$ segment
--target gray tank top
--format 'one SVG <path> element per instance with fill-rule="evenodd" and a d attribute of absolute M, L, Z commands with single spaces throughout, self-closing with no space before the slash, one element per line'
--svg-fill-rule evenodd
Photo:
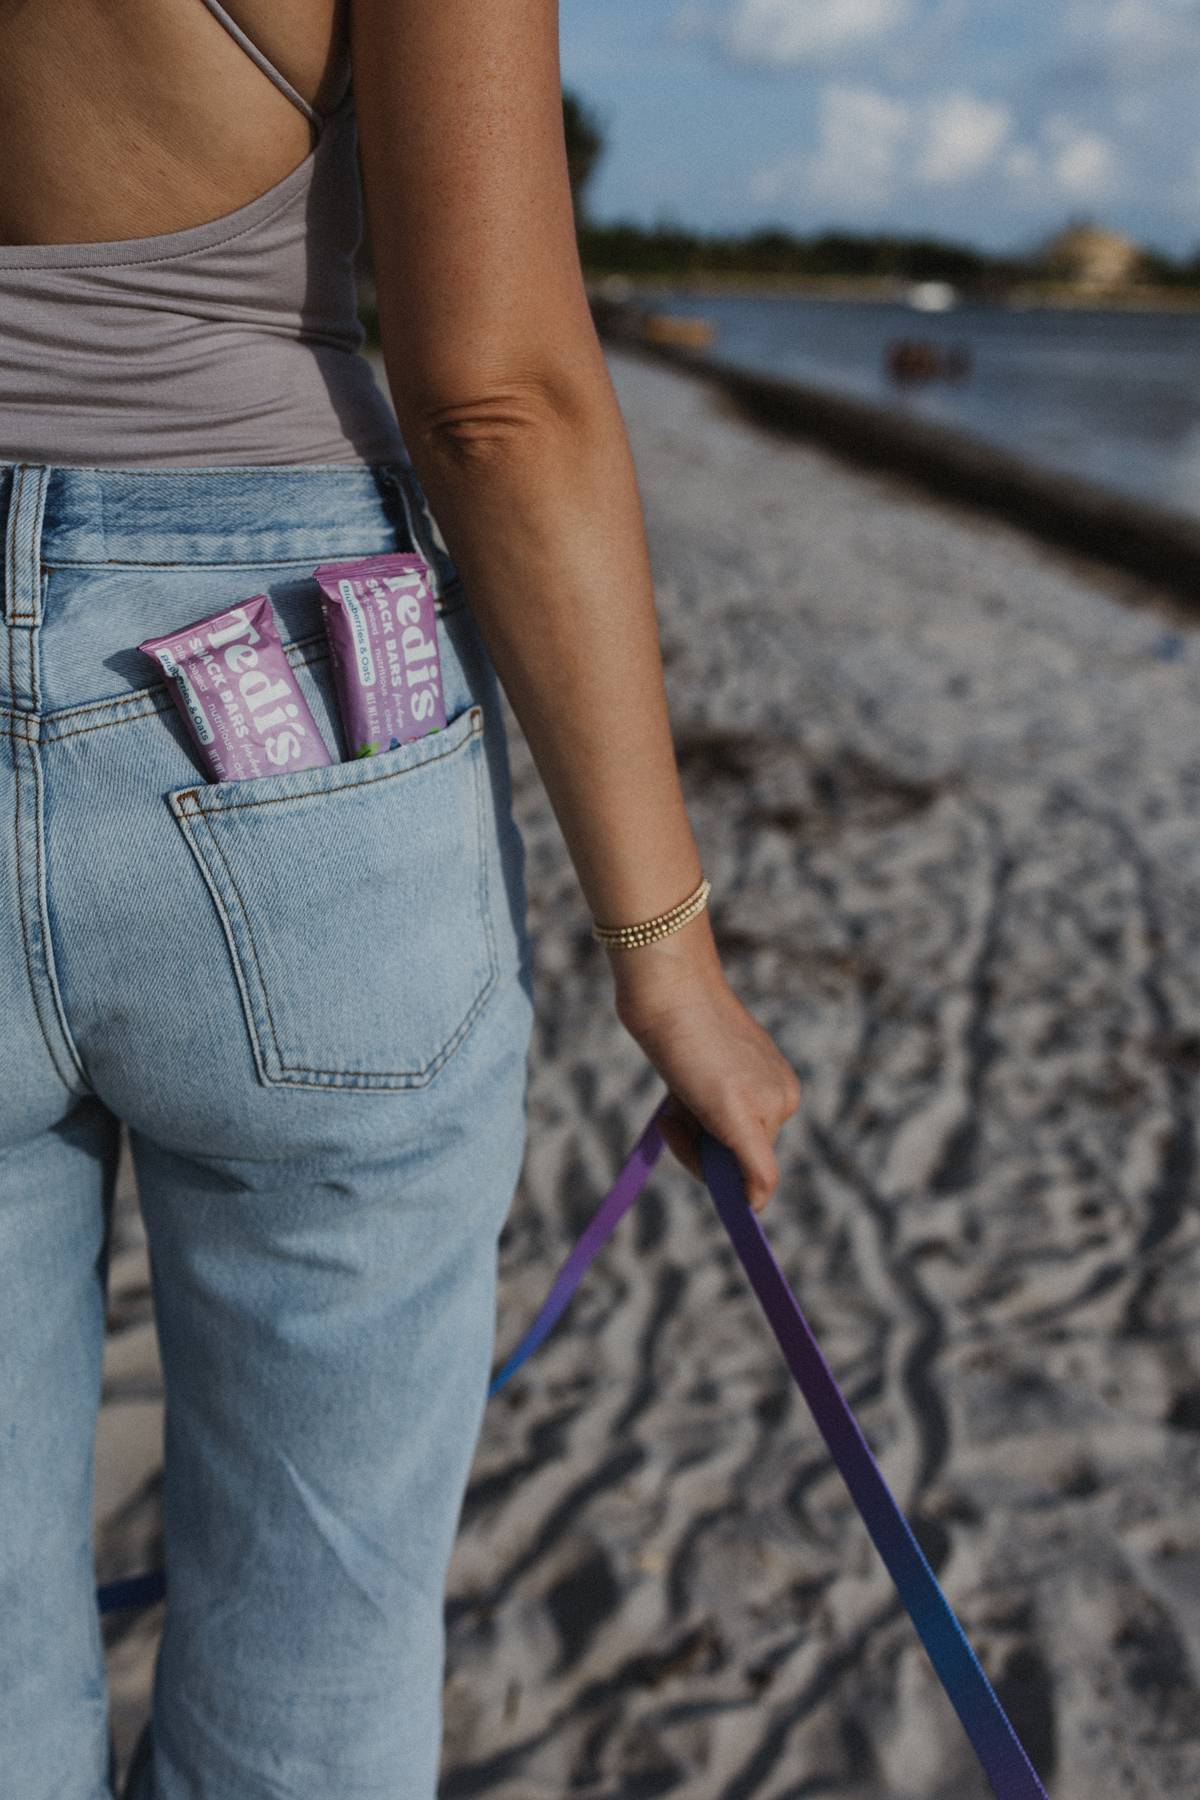
<path fill-rule="evenodd" d="M 318 114 L 215 0 L 203 1 L 246 52 L 316 127 L 317 139 L 305 160 L 264 194 L 216 220 L 160 235 L 87 244 L 0 245 L 0 461 L 116 467 L 409 461 L 393 412 L 362 350 L 353 262 L 363 227 L 353 100 L 348 77 L 341 102 L 327 115 Z"/>

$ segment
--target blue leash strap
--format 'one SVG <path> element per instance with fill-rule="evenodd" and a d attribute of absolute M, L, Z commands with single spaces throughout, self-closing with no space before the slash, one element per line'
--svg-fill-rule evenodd
<path fill-rule="evenodd" d="M 699 1144 L 704 1181 L 785 1358 L 983 1768 L 997 1800 L 1048 1800 L 1046 1792 L 880 1469 L 816 1341 L 748 1200 L 737 1160 L 727 1147 L 701 1128 Z M 643 1188 L 665 1144 L 657 1124 L 669 1096 L 661 1098 L 612 1186 L 563 1264 L 534 1321 L 490 1383 L 489 1397 L 500 1389 L 553 1328 L 594 1256 Z M 99 1610 L 152 1604 L 166 1591 L 161 1569 L 97 1589 Z"/>

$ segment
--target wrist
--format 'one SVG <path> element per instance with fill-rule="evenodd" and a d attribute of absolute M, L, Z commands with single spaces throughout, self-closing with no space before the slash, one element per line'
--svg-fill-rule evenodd
<path fill-rule="evenodd" d="M 707 909 L 670 934 L 652 942 L 627 949 L 603 947 L 613 975 L 616 1011 L 623 1020 L 647 1009 L 656 1010 L 684 990 L 698 986 L 725 981 Z"/>

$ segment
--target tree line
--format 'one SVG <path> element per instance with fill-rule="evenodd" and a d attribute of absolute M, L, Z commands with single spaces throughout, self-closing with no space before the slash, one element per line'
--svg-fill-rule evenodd
<path fill-rule="evenodd" d="M 573 90 L 562 89 L 564 139 L 581 264 L 587 276 L 596 279 L 608 274 L 684 280 L 701 275 L 841 279 L 943 280 L 982 297 L 1044 274 L 1033 251 L 1026 255 L 988 253 L 970 245 L 924 235 L 861 233 L 830 229 L 805 238 L 778 227 L 759 228 L 741 234 L 701 233 L 670 222 L 647 227 L 627 219 L 598 224 L 587 212 L 587 190 L 606 146 L 602 122 Z M 1200 247 L 1190 257 L 1172 258 L 1156 250 L 1141 251 L 1140 280 L 1167 288 L 1200 288 Z M 372 258 L 365 232 L 358 259 L 362 317 L 372 339 L 377 337 Z"/>
<path fill-rule="evenodd" d="M 605 147 L 603 125 L 574 92 L 563 90 L 564 129 L 580 256 L 585 273 L 685 279 L 700 275 L 922 280 L 944 280 L 977 293 L 1000 292 L 1015 282 L 1039 278 L 1038 252 L 998 254 L 932 236 L 861 233 L 832 229 L 805 238 L 778 227 L 759 228 L 742 234 L 700 233 L 670 222 L 648 227 L 626 220 L 600 224 L 588 217 L 586 191 Z M 1154 249 L 1141 251 L 1140 279 L 1150 284 L 1177 288 L 1200 287 L 1200 246 L 1190 257 L 1174 258 Z"/>

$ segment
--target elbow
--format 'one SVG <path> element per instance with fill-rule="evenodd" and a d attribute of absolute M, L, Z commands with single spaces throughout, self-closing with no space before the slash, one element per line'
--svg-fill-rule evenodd
<path fill-rule="evenodd" d="M 595 380 L 572 374 L 538 372 L 460 385 L 453 391 L 411 401 L 401 415 L 401 428 L 415 461 L 423 452 L 440 466 L 466 471 L 483 468 L 521 453 L 527 447 L 540 452 L 545 446 L 575 442 L 598 416 L 601 394 Z"/>

